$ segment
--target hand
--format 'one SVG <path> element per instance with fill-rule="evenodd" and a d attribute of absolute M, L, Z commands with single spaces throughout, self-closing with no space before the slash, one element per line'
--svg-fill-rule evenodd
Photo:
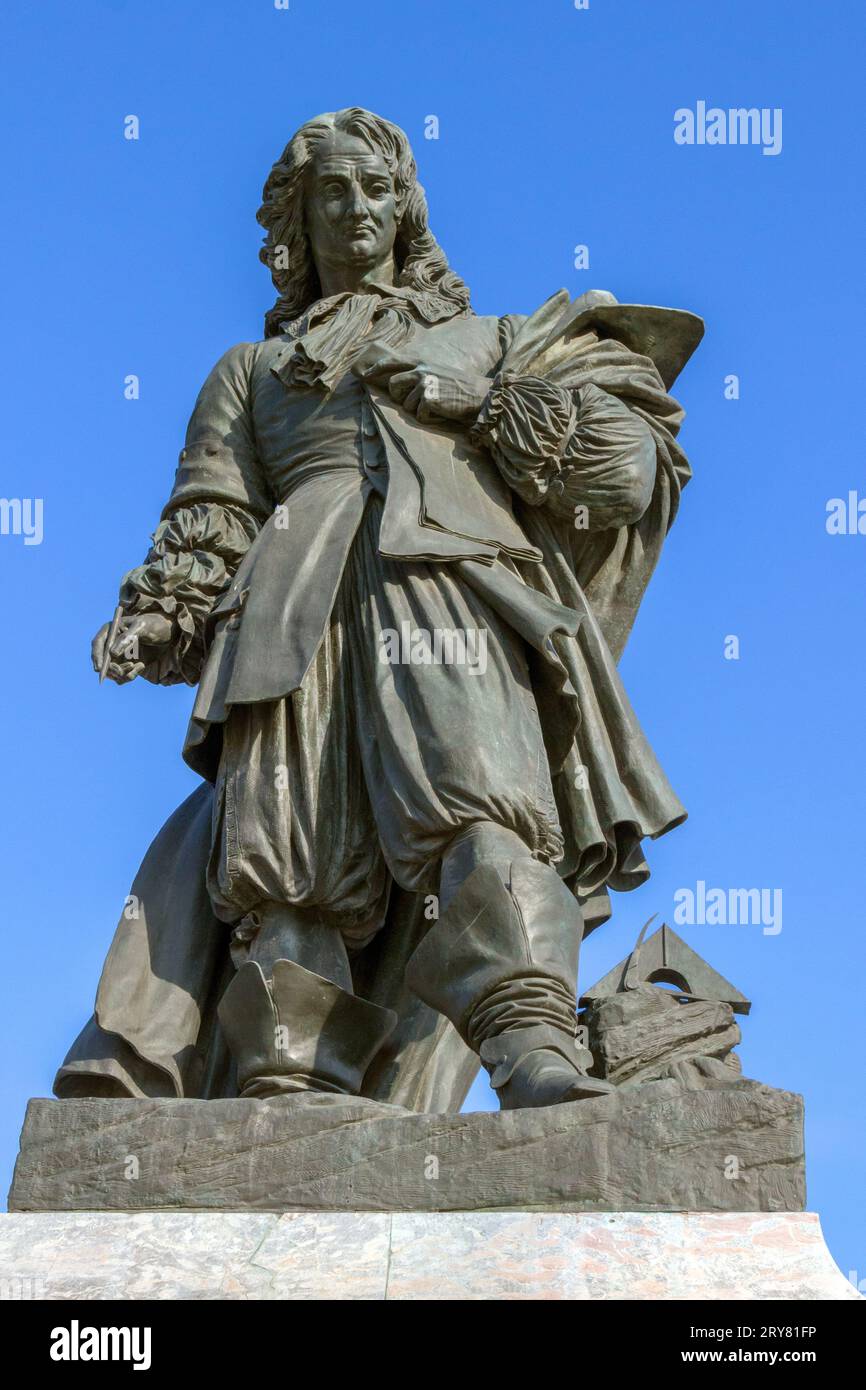
<path fill-rule="evenodd" d="M 174 634 L 173 624 L 170 619 L 160 613 L 149 613 L 122 619 L 111 647 L 111 658 L 105 675 L 119 684 L 127 683 L 137 677 L 161 649 L 170 645 Z M 111 624 L 106 622 L 99 630 L 91 643 L 91 654 L 93 667 L 97 674 L 101 671 Z"/>
<path fill-rule="evenodd" d="M 362 379 L 383 386 L 396 402 L 423 422 L 443 418 L 465 423 L 476 419 L 491 386 L 491 380 L 483 375 L 448 366 L 428 365 L 384 347 L 369 346 L 353 364 L 353 372 Z"/>

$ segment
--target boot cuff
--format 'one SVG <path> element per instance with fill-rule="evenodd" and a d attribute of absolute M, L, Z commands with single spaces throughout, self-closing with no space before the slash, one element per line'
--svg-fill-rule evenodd
<path fill-rule="evenodd" d="M 585 1049 L 578 1047 L 574 1037 L 548 1025 L 538 1025 L 503 1033 L 482 1043 L 479 1056 L 490 1075 L 491 1085 L 497 1090 L 509 1081 L 516 1067 L 530 1052 L 542 1049 L 556 1052 L 583 1073 L 592 1065 L 592 1055 Z"/>

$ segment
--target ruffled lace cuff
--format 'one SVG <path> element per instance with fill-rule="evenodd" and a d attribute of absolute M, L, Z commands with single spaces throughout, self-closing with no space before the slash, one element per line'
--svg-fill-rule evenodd
<path fill-rule="evenodd" d="M 158 612 L 171 619 L 174 628 L 173 641 L 141 674 L 157 684 L 197 683 L 206 654 L 205 626 L 208 615 L 230 581 L 259 529 L 258 522 L 242 510 L 222 505 L 201 503 L 177 510 L 157 528 L 144 564 L 128 573 L 122 581 L 119 601 L 127 616 Z"/>

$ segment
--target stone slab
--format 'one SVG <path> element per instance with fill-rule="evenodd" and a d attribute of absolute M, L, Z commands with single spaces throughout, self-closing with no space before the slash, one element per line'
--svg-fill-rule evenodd
<path fill-rule="evenodd" d="M 19 1213 L 0 1216 L 0 1296 L 37 1299 L 356 1300 L 849 1300 L 862 1298 L 831 1259 L 815 1213 L 540 1213 L 536 1212 L 372 1213 L 141 1212 L 133 1213 Z"/>
<path fill-rule="evenodd" d="M 799 1096 L 740 1079 L 707 1082 L 698 1090 L 664 1079 L 588 1101 L 511 1113 L 421 1114 L 349 1097 L 283 1097 L 267 1100 L 34 1100 L 29 1103 L 9 1204 L 12 1211 L 139 1211 L 171 1209 L 347 1212 L 528 1210 L 569 1211 L 801 1211 L 805 1203 L 802 1100 Z"/>

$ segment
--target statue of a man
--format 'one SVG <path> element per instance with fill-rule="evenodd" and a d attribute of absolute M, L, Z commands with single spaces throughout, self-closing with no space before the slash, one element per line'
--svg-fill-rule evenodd
<path fill-rule="evenodd" d="M 597 1095 L 610 1087 L 591 1076 L 575 1030 L 577 957 L 585 917 L 598 921 L 606 888 L 631 889 L 648 876 L 640 840 L 662 834 L 685 816 L 638 725 L 614 667 L 689 471 L 674 438 L 683 414 L 665 390 L 701 335 L 692 315 L 623 305 L 596 291 L 571 304 L 563 291 L 531 316 L 479 317 L 429 229 L 426 203 L 405 133 L 372 113 L 353 107 L 303 125 L 270 173 L 258 217 L 267 232 L 263 255 L 279 293 L 260 341 L 231 348 L 210 373 L 195 406 L 173 488 L 145 563 L 123 579 L 120 622 L 95 636 L 92 661 L 113 679 L 199 684 L 183 756 L 214 787 L 207 861 L 182 861 L 205 884 L 211 910 L 230 941 L 235 973 L 220 995 L 219 1019 L 244 1097 L 306 1091 L 357 1094 L 395 1025 L 395 1012 L 363 996 L 358 966 L 389 920 L 389 899 L 398 891 L 438 905 L 438 916 L 413 949 L 404 976 L 411 992 L 449 1021 L 489 1071 L 502 1108 L 540 1106 Z"/>

